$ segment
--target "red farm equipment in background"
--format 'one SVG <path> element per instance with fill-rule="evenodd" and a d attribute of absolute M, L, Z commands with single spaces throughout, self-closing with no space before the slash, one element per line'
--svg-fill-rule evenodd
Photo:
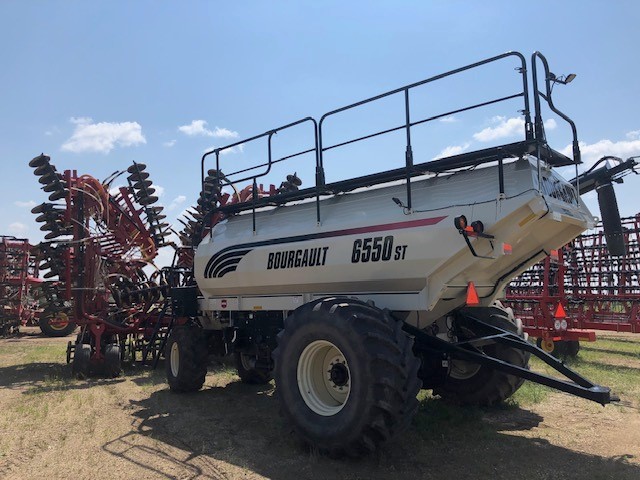
<path fill-rule="evenodd" d="M 538 339 L 538 345 L 548 352 L 560 355 L 576 356 L 579 348 L 579 341 L 595 341 L 595 330 L 640 333 L 640 214 L 622 220 L 625 256 L 610 256 L 601 223 L 592 233 L 584 234 L 529 269 L 512 281 L 506 291 L 506 303 L 523 322 L 527 332 Z"/>
<path fill-rule="evenodd" d="M 153 262 L 170 231 L 167 224 L 163 222 L 162 207 L 152 206 L 157 200 L 144 165 L 134 163 L 128 170 L 128 187 L 119 188 L 113 195 L 109 192 L 109 182 L 103 183 L 88 175 L 78 176 L 76 171 L 57 172 L 48 156 L 40 155 L 29 162 L 50 200 L 35 207 L 32 212 L 38 215 L 36 220 L 43 223 L 40 230 L 47 231 L 44 241 L 37 246 L 40 268 L 48 270 L 47 279 L 42 285 L 44 311 L 47 315 L 67 318 L 81 327 L 75 343 L 69 342 L 67 357 L 76 375 L 85 376 L 92 371 L 101 370 L 109 376 L 119 375 L 125 351 L 135 359 L 136 353 L 141 351 L 144 359 L 158 358 L 162 339 L 171 321 L 167 291 L 169 287 L 161 270 L 153 268 Z M 145 270 L 148 265 L 154 271 L 149 276 Z"/>
<path fill-rule="evenodd" d="M 163 352 L 167 337 L 172 327 L 186 323 L 197 314 L 172 308 L 172 298 L 194 294 L 193 284 L 193 246 L 198 244 L 206 227 L 211 227 L 224 218 L 223 213 L 207 214 L 214 208 L 297 189 L 301 182 L 294 173 L 277 189 L 272 184 L 267 192 L 257 184 L 238 191 L 228 184 L 233 193 L 223 193 L 219 187 L 224 180 L 223 174 L 211 169 L 204 181 L 198 202 L 179 222 L 185 227 L 177 233 L 181 246 L 169 241 L 171 229 L 162 212 L 163 207 L 154 205 L 158 199 L 144 164 L 134 162 L 125 172 L 116 172 L 103 182 L 89 175 L 78 175 L 76 171 L 57 172 L 49 157 L 43 154 L 29 161 L 44 191 L 50 193 L 48 201 L 31 209 L 46 234 L 45 241 L 36 246 L 39 269 L 48 271 L 41 285 L 43 309 L 47 316 L 65 319 L 78 325 L 81 329 L 75 342 L 69 342 L 66 358 L 76 376 L 83 377 L 94 372 L 116 377 L 120 372 L 122 362 L 141 360 L 156 365 Z M 161 247 L 172 247 L 175 253 L 172 267 L 158 268 L 154 262 Z M 127 186 L 110 189 L 111 182 L 126 172 Z"/>
<path fill-rule="evenodd" d="M 0 336 L 17 332 L 20 326 L 33 322 L 38 314 L 38 306 L 33 295 L 34 289 L 39 283 L 37 268 L 30 253 L 31 247 L 28 240 L 7 236 L 0 236 Z"/>
<path fill-rule="evenodd" d="M 65 336 L 73 332 L 77 326 L 69 320 L 62 310 L 54 311 L 42 307 L 46 302 L 50 287 L 48 283 L 39 278 L 41 271 L 40 261 L 41 253 L 38 248 L 31 245 L 28 240 L 7 236 L 0 236 L 0 337 L 18 332 L 21 326 L 33 326 L 38 325 L 45 335 L 54 337 Z M 43 276 L 48 279 L 52 274 L 46 271 Z M 47 267 L 46 263 L 42 266 Z"/>

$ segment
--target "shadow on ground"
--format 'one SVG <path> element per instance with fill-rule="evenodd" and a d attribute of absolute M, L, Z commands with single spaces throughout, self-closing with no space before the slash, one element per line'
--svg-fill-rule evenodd
<path fill-rule="evenodd" d="M 603 348 L 595 347 L 584 346 L 580 348 L 585 351 L 596 352 L 596 353 L 623 356 L 640 359 L 640 352 L 630 352 Z"/>
<path fill-rule="evenodd" d="M 126 380 L 122 378 L 110 379 L 96 377 L 85 380 L 76 380 L 72 377 L 70 368 L 67 364 L 48 362 L 36 362 L 25 364 L 0 367 L 0 388 L 19 390 L 24 394 L 30 394 L 43 393 L 49 391 L 74 390 L 90 388 L 94 386 L 120 383 Z"/>
<path fill-rule="evenodd" d="M 257 387 L 234 382 L 224 387 L 212 387 L 196 393 L 179 395 L 166 390 L 156 391 L 144 400 L 130 402 L 131 413 L 134 419 L 132 431 L 105 444 L 104 451 L 145 469 L 153 478 L 228 478 L 254 473 L 273 479 L 376 478 L 407 478 L 448 479 L 452 478 L 567 479 L 640 479 L 640 466 L 628 462 L 629 456 L 605 458 L 578 452 L 554 445 L 543 439 L 522 437 L 515 434 L 538 426 L 543 418 L 531 411 L 514 406 L 487 410 L 449 406 L 437 399 L 429 398 L 421 403 L 420 410 L 408 432 L 388 444 L 377 455 L 358 459 L 332 459 L 307 449 L 291 435 L 279 416 L 273 386 Z"/>

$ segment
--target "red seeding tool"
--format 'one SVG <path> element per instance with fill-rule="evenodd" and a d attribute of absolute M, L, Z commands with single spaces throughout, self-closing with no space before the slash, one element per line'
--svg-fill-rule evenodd
<path fill-rule="evenodd" d="M 580 236 L 534 265 L 512 281 L 506 289 L 506 303 L 513 308 L 514 314 L 522 320 L 526 331 L 537 339 L 537 345 L 544 350 L 555 355 L 575 356 L 579 350 L 579 341 L 596 341 L 596 330 L 640 333 L 640 214 L 633 217 L 625 218 L 612 227 L 614 233 L 607 235 L 602 222 L 589 233 Z M 616 165 L 587 172 L 580 180 L 581 194 L 596 189 L 601 200 L 611 182 L 621 182 L 621 176 L 632 171 L 637 162 L 632 158 L 624 162 L 619 159 L 608 157 L 601 160 L 618 160 Z"/>
<path fill-rule="evenodd" d="M 0 236 L 0 336 L 17 332 L 20 326 L 34 321 L 38 314 L 38 305 L 34 297 L 34 287 L 39 284 L 37 268 L 30 253 L 31 246 L 27 240 L 8 236 Z"/>
<path fill-rule="evenodd" d="M 41 252 L 38 248 L 32 247 L 26 239 L 19 239 L 14 237 L 0 236 L 0 336 L 17 333 L 20 326 L 39 325 L 42 332 L 48 336 L 65 336 L 69 334 L 75 329 L 76 325 L 68 319 L 62 310 L 43 309 L 40 305 L 47 302 L 47 298 L 50 294 L 50 285 L 39 278 Z M 47 272 L 45 277 L 51 274 Z"/>
<path fill-rule="evenodd" d="M 120 188 L 112 195 L 109 191 L 109 182 L 103 183 L 88 175 L 78 175 L 76 171 L 57 172 L 47 155 L 40 155 L 29 162 L 50 200 L 35 207 L 32 211 L 43 224 L 40 229 L 47 232 L 45 241 L 37 246 L 41 270 L 48 270 L 42 285 L 44 310 L 51 315 L 70 319 L 82 327 L 75 343 L 69 343 L 67 358 L 72 364 L 74 373 L 83 376 L 94 370 L 101 370 L 111 377 L 119 374 L 126 348 L 133 358 L 141 351 L 144 359 L 158 359 L 162 338 L 168 329 L 172 316 L 168 315 L 167 282 L 162 271 L 158 269 L 149 277 L 143 267 L 153 266 L 153 261 L 170 232 L 168 224 L 163 223 L 162 207 L 152 206 L 157 200 L 145 165 L 135 163 L 128 168 L 128 186 Z M 118 176 L 119 172 L 111 176 L 111 182 Z"/>
<path fill-rule="evenodd" d="M 27 239 L 19 239 L 14 237 L 0 236 L 0 303 L 2 307 L 0 321 L 0 336 L 17 333 L 20 326 L 28 326 L 39 325 L 43 334 L 54 337 L 65 336 L 71 333 L 76 327 L 75 323 L 69 320 L 62 309 L 41 308 L 42 304 L 50 303 L 48 299 L 51 295 L 50 284 L 39 278 L 40 264 L 42 253 L 39 248 L 31 246 Z M 51 275 L 47 272 L 45 278 Z M 47 267 L 46 261 L 42 266 Z"/>
<path fill-rule="evenodd" d="M 214 188 L 215 180 L 224 176 L 212 170 L 206 179 L 197 205 L 188 211 L 184 219 L 179 220 L 184 227 L 178 234 L 183 247 L 167 241 L 171 231 L 162 207 L 154 205 L 158 199 L 144 164 L 134 162 L 126 171 L 128 185 L 110 191 L 110 184 L 124 172 L 116 172 L 103 183 L 88 175 L 78 175 L 76 171 L 57 172 L 47 155 L 40 155 L 29 162 L 50 200 L 35 207 L 32 211 L 43 224 L 41 230 L 46 231 L 45 240 L 35 248 L 40 270 L 47 270 L 41 286 L 45 316 L 79 325 L 81 329 L 75 343 L 69 342 L 67 357 L 75 374 L 82 377 L 96 371 L 113 377 L 120 373 L 122 361 L 126 359 L 157 363 L 170 329 L 187 321 L 186 313 L 171 307 L 171 289 L 193 284 L 193 245 L 199 243 L 203 230 L 203 206 L 208 205 L 228 205 L 245 201 L 253 195 L 253 186 L 231 193 L 222 193 L 220 188 Z M 172 267 L 158 269 L 154 264 L 159 248 L 170 245 L 176 250 Z M 301 181 L 293 174 L 277 189 L 273 185 L 267 193 L 261 187 L 254 190 L 260 198 L 275 192 L 296 189 Z M 222 213 L 210 217 L 209 224 L 214 224 L 225 218 Z M 173 294 L 180 299 L 181 289 L 177 288 Z"/>

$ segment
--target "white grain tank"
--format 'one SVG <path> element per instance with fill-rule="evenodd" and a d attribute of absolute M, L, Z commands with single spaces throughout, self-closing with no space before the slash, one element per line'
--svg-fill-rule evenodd
<path fill-rule="evenodd" d="M 428 310 L 435 318 L 462 304 L 469 281 L 473 281 L 483 302 L 489 304 L 512 277 L 591 226 L 593 217 L 575 193 L 573 187 L 550 170 L 541 172 L 542 188 L 538 189 L 538 176 L 535 158 L 525 157 L 504 165 L 504 195 L 499 192 L 497 165 L 449 175 L 416 177 L 412 183 L 413 206 L 411 210 L 398 206 L 393 199 L 401 197 L 406 185 L 396 182 L 321 199 L 322 224 L 316 222 L 314 201 L 304 201 L 256 211 L 256 230 L 254 235 L 251 211 L 236 215 L 216 225 L 196 250 L 195 271 L 198 286 L 207 299 L 258 297 L 342 294 L 375 299 L 384 297 L 384 306 L 394 310 Z M 454 224 L 454 218 L 461 215 L 483 224 L 485 233 L 495 238 L 470 238 L 475 256 Z"/>

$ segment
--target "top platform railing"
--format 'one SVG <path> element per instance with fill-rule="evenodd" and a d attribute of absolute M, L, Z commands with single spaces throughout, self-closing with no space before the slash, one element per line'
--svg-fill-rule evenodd
<path fill-rule="evenodd" d="M 404 204 L 410 212 L 412 204 L 411 178 L 429 172 L 437 173 L 455 169 L 470 167 L 494 161 L 498 162 L 500 194 L 504 194 L 504 181 L 502 164 L 503 158 L 517 158 L 527 154 L 535 155 L 538 160 L 538 186 L 542 185 L 540 179 L 541 161 L 553 166 L 577 165 L 581 162 L 575 123 L 554 105 L 552 97 L 552 88 L 557 79 L 550 71 L 546 58 L 538 51 L 531 56 L 534 106 L 534 118 L 533 122 L 530 106 L 530 92 L 526 58 L 520 52 L 507 52 L 375 96 L 325 113 L 318 122 L 310 116 L 243 140 L 206 152 L 201 158 L 201 178 L 204 187 L 205 161 L 212 155 L 215 159 L 216 169 L 219 173 L 223 168 L 220 156 L 227 151 L 266 138 L 266 161 L 224 175 L 225 182 L 234 183 L 249 181 L 253 183 L 253 196 L 249 201 L 221 207 L 217 209 L 228 214 L 259 207 L 268 205 L 281 204 L 294 200 L 317 197 L 317 222 L 321 222 L 320 196 L 396 180 L 406 180 L 406 199 Z M 412 142 L 412 128 L 450 116 L 510 101 L 521 98 L 522 106 L 520 112 L 524 119 L 523 137 L 521 141 L 415 164 Z M 509 60 L 516 60 L 516 72 L 521 76 L 521 89 L 478 103 L 419 119 L 412 118 L 411 94 L 418 87 L 461 74 L 488 64 Z M 404 167 L 402 167 L 330 183 L 325 182 L 325 152 L 394 132 L 405 131 Z M 395 95 L 403 97 L 403 118 L 396 126 L 332 144 L 327 143 L 325 125 L 333 118 L 340 114 Z M 315 185 L 301 190 L 258 198 L 257 191 L 257 181 L 271 172 L 274 165 L 305 155 L 311 155 L 315 164 Z M 573 158 L 568 157 L 548 146 L 544 129 L 541 100 L 571 127 L 573 138 Z M 272 139 L 275 134 L 308 123 L 312 128 L 312 140 L 307 148 L 279 158 L 273 158 Z M 544 90 L 539 89 L 538 63 L 541 63 L 544 76 Z"/>

